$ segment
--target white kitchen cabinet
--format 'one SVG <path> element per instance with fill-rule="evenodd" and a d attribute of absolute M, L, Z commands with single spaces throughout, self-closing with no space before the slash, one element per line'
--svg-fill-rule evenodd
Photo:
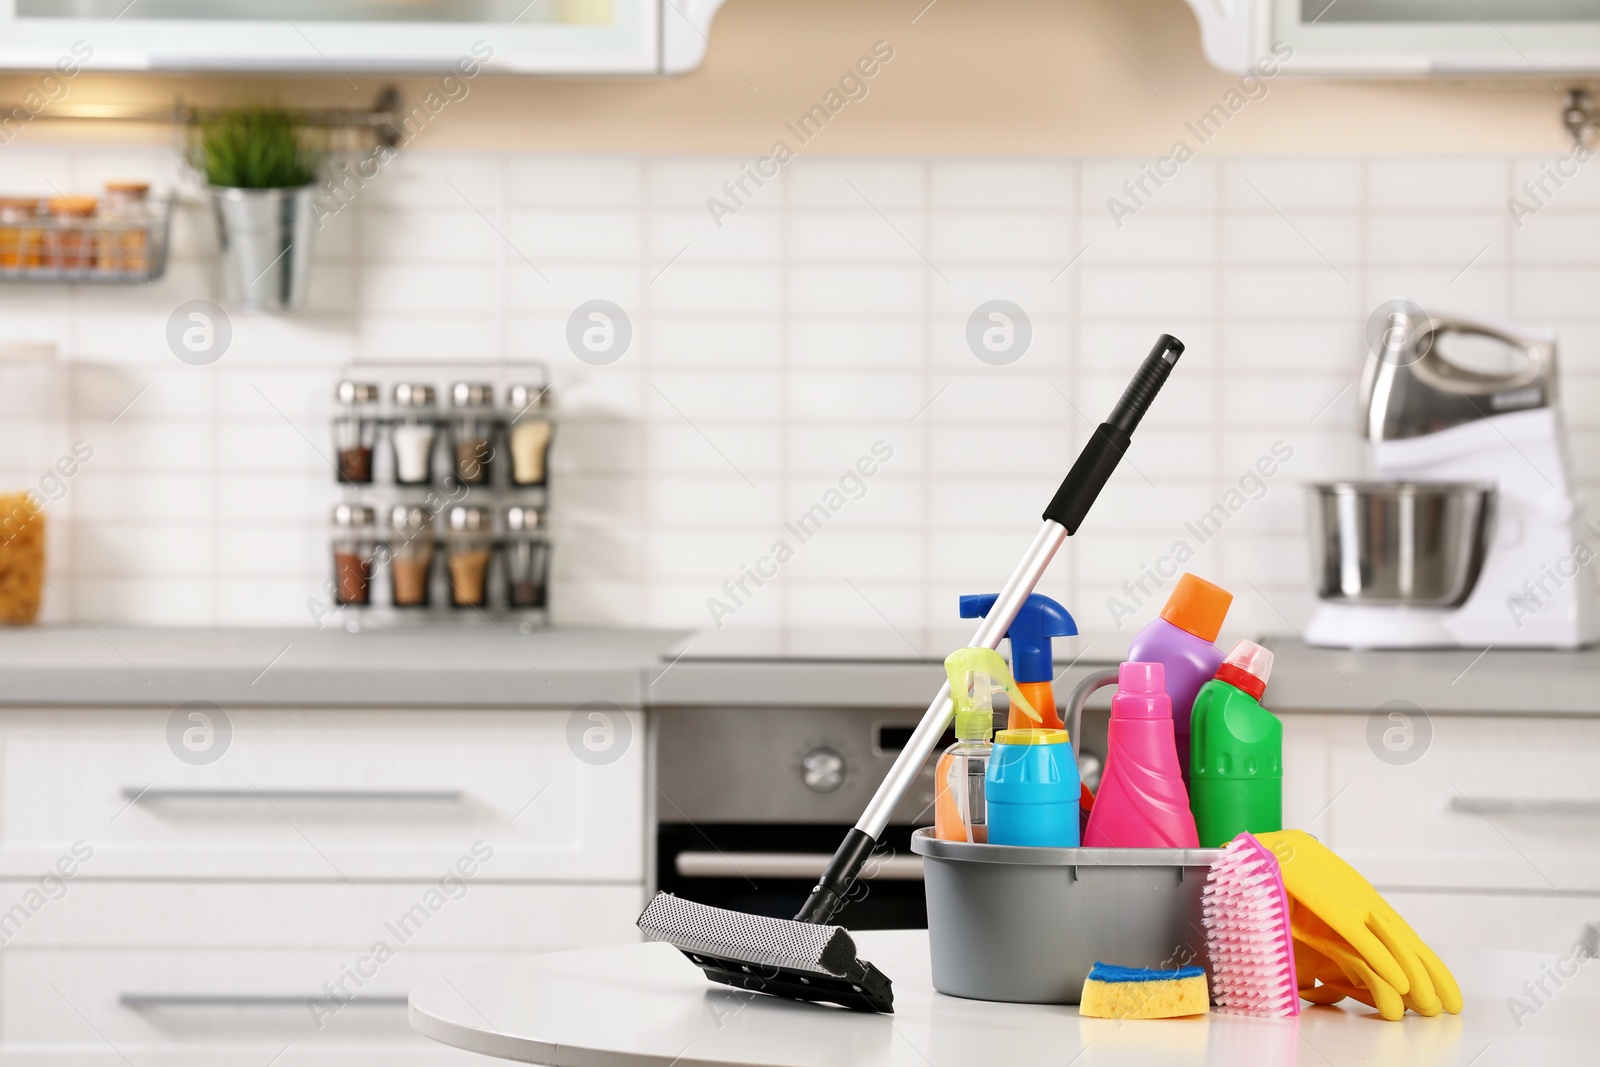
<path fill-rule="evenodd" d="M 1492 74 L 1537 77 L 1600 71 L 1600 4 L 1590 0 L 1188 0 L 1200 24 L 1205 55 L 1214 66 L 1239 74 L 1267 59 L 1278 60 L 1285 74 L 1371 76 Z"/>
<path fill-rule="evenodd" d="M 398 934 L 396 925 L 424 899 L 428 886 L 69 883 L 67 894 L 45 906 L 13 932 L 0 956 L 0 1061 L 60 1064 L 140 1063 L 264 1065 L 287 1045 L 293 1050 L 279 1064 L 453 1064 L 469 1062 L 463 1055 L 420 1038 L 407 1025 L 403 997 L 418 981 L 496 956 L 631 941 L 641 896 L 638 887 L 523 886 L 485 883 L 467 879 L 427 918 Z M 327 983 L 339 983 L 361 1000 L 343 1006 L 327 999 Z M 11 903 L 16 886 L 0 889 L 0 902 Z"/>
<path fill-rule="evenodd" d="M 355 880 L 437 878 L 480 840 L 493 849 L 486 876 L 499 880 L 642 884 L 645 829 L 643 720 L 639 713 L 626 713 L 629 747 L 610 763 L 586 762 L 575 753 L 571 713 L 553 711 L 345 710 L 240 709 L 227 714 L 231 733 L 224 756 L 205 766 L 183 761 L 169 746 L 169 709 L 0 711 L 0 876 L 37 876 L 80 839 L 95 849 L 83 875 L 92 878 L 205 878 Z"/>
<path fill-rule="evenodd" d="M 239 709 L 228 714 L 230 733 L 223 757 L 203 766 L 184 761 L 169 746 L 168 709 L 67 709 L 0 711 L 0 1062 L 68 1067 L 152 1063 L 179 1065 L 418 1067 L 475 1062 L 473 1058 L 418 1037 L 408 1026 L 402 997 L 418 980 L 500 956 L 633 941 L 644 896 L 644 724 L 639 713 L 621 713 L 612 737 L 633 739 L 609 764 L 581 743 L 594 719 L 561 711 L 343 710 Z M 365 1003 L 312 1003 L 340 983 Z"/>
<path fill-rule="evenodd" d="M 0 0 L 0 69 L 45 69 L 64 61 L 92 70 L 264 70 L 340 74 L 365 71 L 410 71 L 445 75 L 461 60 L 492 73 L 549 74 L 675 74 L 693 69 L 705 58 L 712 21 L 724 0 L 170 0 Z"/>
<path fill-rule="evenodd" d="M 1401 765 L 1380 759 L 1369 741 L 1369 715 L 1285 715 L 1285 825 L 1308 829 L 1384 892 L 1419 929 L 1435 929 L 1456 942 L 1482 927 L 1476 940 L 1499 947 L 1546 951 L 1571 944 L 1583 922 L 1600 920 L 1600 777 L 1593 772 L 1600 758 L 1600 719 L 1529 716 L 1435 715 L 1428 720 L 1429 737 L 1416 760 Z"/>

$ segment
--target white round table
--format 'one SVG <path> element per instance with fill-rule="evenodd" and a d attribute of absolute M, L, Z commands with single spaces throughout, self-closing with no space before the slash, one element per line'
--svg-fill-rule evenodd
<path fill-rule="evenodd" d="M 1584 960 L 1561 988 L 1546 980 L 1548 995 L 1534 1005 L 1521 985 L 1539 980 L 1556 957 L 1485 950 L 1441 951 L 1463 987 L 1467 1003 L 1462 1015 L 1385 1022 L 1363 1006 L 1306 1007 L 1299 1019 L 1262 1020 L 1214 1014 L 1190 1019 L 1132 1022 L 1080 1018 L 1075 1008 L 978 1002 L 943 996 L 931 988 L 926 931 L 886 931 L 855 934 L 860 954 L 892 977 L 896 1014 L 874 1015 L 750 994 L 711 983 L 677 949 L 653 943 L 555 953 L 469 968 L 420 984 L 410 995 L 410 1025 L 435 1041 L 488 1056 L 560 1067 L 722 1067 L 737 1064 L 783 1067 L 972 1067 L 1027 1067 L 1034 1064 L 1093 1067 L 1124 1064 L 1335 1067 L 1356 1063 L 1398 1067 L 1590 1064 L 1600 1062 L 1600 961 Z M 1534 1011 L 1513 1015 L 1507 1000 L 1516 997 Z"/>

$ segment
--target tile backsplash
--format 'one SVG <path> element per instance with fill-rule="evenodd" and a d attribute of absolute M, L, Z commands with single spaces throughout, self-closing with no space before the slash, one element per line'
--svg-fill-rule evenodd
<path fill-rule="evenodd" d="M 1549 161 L 1530 158 L 1200 158 L 1156 186 L 1137 159 L 801 158 L 757 187 L 733 157 L 564 157 L 404 152 L 326 219 L 317 236 L 311 307 L 288 316 L 233 312 L 231 348 L 210 367 L 181 363 L 166 346 L 167 318 L 183 301 L 217 296 L 210 217 L 168 151 L 8 145 L 0 162 L 0 192 L 96 191 L 104 180 L 144 176 L 184 188 L 167 276 L 147 287 L 0 285 L 0 487 L 46 487 L 52 556 L 46 620 L 304 625 L 328 575 L 326 521 L 337 494 L 328 465 L 333 385 L 346 363 L 541 358 L 553 365 L 561 421 L 553 457 L 554 617 L 564 623 L 892 628 L 906 633 L 952 621 L 957 594 L 995 588 L 1030 539 L 1048 495 L 1159 331 L 1182 337 L 1189 349 L 1113 482 L 1040 588 L 1072 608 L 1086 633 L 1128 631 L 1156 611 L 1173 555 L 1237 592 L 1230 633 L 1298 628 L 1311 610 L 1301 482 L 1366 472 L 1353 421 L 1366 315 L 1390 298 L 1557 328 L 1577 475 L 1590 491 L 1600 475 L 1600 170 L 1582 172 L 1536 204 L 1519 186 Z M 567 341 L 573 309 L 597 298 L 622 307 L 634 334 L 623 357 L 603 367 L 577 358 Z M 1024 311 L 1032 337 L 1020 360 L 993 366 L 968 343 L 1005 320 L 968 322 L 982 303 L 1007 300 Z M 93 455 L 58 483 L 46 471 L 81 440 Z M 1538 209 L 1514 220 L 1507 199 Z"/>

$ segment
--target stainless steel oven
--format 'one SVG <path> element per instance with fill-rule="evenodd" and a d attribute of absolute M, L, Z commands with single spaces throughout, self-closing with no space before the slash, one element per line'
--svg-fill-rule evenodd
<path fill-rule="evenodd" d="M 655 709 L 656 888 L 707 904 L 787 918 L 794 916 L 848 828 L 854 823 L 917 722 L 924 708 L 702 706 Z M 912 829 L 932 822 L 933 781 L 931 764 L 895 813 L 888 833 L 839 921 L 852 929 L 914 928 L 927 926 L 921 860 L 908 849 Z"/>
<path fill-rule="evenodd" d="M 855 823 L 944 679 L 942 660 L 910 656 L 900 633 L 736 632 L 692 635 L 681 650 L 670 651 L 647 687 L 653 753 L 656 887 L 704 903 L 786 918 L 794 915 L 848 829 Z M 878 854 L 839 921 L 854 929 L 924 927 L 926 916 L 920 858 L 908 851 L 911 830 L 933 824 L 932 760 L 894 813 Z M 918 648 L 960 648 L 966 633 L 917 632 Z M 1055 689 L 1063 697 L 1080 676 L 1104 664 L 1065 665 Z M 1085 719 L 1086 735 L 1103 739 L 1106 713 L 1095 709 Z M 997 725 L 1004 726 L 1005 711 L 997 710 Z M 948 731 L 939 751 L 955 740 Z"/>

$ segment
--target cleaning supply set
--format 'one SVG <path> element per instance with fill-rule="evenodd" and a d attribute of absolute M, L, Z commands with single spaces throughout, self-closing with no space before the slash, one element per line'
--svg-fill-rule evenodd
<path fill-rule="evenodd" d="M 981 1000 L 1082 1005 L 1082 1014 L 1121 1018 L 1169 1018 L 1208 1011 L 1207 974 L 1219 1007 L 1255 1014 L 1293 1015 L 1301 997 L 1322 1004 L 1353 996 L 1393 1018 L 1408 1008 L 1427 1014 L 1460 1010 L 1460 994 L 1443 965 L 1361 877 L 1299 831 L 1281 831 L 1281 725 L 1261 705 L 1271 654 L 1244 641 L 1226 658 L 1214 644 L 1232 596 L 1186 574 L 1159 619 L 1139 632 L 1126 663 L 1079 683 L 1068 702 L 1072 731 L 1063 730 L 1053 697 L 1050 640 L 1078 630 L 1065 608 L 1032 591 L 1065 539 L 1077 532 L 1184 348 L 1163 334 L 1062 482 L 1030 547 L 998 594 L 962 598 L 962 616 L 982 618 L 969 645 L 946 659 L 947 679 L 793 921 L 752 915 L 657 893 L 637 922 L 646 937 L 673 944 L 713 981 L 742 989 L 867 1011 L 893 1012 L 891 979 L 857 956 L 854 940 L 835 920 L 891 816 L 954 719 L 956 738 L 936 766 L 934 827 L 914 831 L 911 851 L 923 857 L 933 984 L 944 994 Z M 1073 747 L 1089 692 L 1116 683 L 1105 768 L 1097 796 L 1082 788 Z M 994 735 L 994 694 L 1010 696 L 1009 727 Z M 994 649 L 1009 636 L 1015 681 Z M 1184 779 L 1191 763 L 1197 790 L 1192 797 Z M 1081 810 L 1089 815 L 1079 847 Z"/>

